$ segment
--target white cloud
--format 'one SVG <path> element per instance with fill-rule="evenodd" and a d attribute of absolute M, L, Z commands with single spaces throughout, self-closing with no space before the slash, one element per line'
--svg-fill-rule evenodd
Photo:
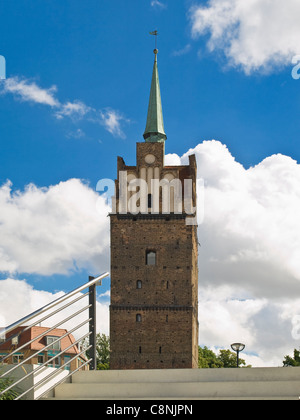
<path fill-rule="evenodd" d="M 195 153 L 198 166 L 198 176 L 205 180 L 204 207 L 205 211 L 203 223 L 199 227 L 199 312 L 200 344 L 218 348 L 229 348 L 232 341 L 243 341 L 247 346 L 242 358 L 256 366 L 280 365 L 285 355 L 291 353 L 299 344 L 300 318 L 300 262 L 300 217 L 300 165 L 291 158 L 279 154 L 268 157 L 254 167 L 246 169 L 235 160 L 226 146 L 217 141 L 205 141 L 181 156 L 166 155 L 166 164 L 187 164 L 189 154 Z M 48 188 L 38 188 L 31 184 L 24 191 L 13 193 L 11 184 L 7 183 L 0 188 L 0 271 L 43 274 L 68 273 L 75 269 L 94 267 L 95 272 L 105 272 L 109 264 L 109 220 L 106 216 L 109 210 L 102 199 L 86 185 L 78 180 L 70 180 Z M 28 312 L 34 306 L 31 301 L 41 307 L 45 300 L 53 297 L 34 290 L 26 283 L 15 283 L 10 279 L 6 283 L 0 282 L 0 298 L 5 304 L 5 311 L 0 301 L 0 317 Z M 23 308 L 12 289 L 15 288 L 21 297 L 28 296 Z M 103 300 L 102 313 L 108 320 L 108 307 Z M 105 299 L 108 294 L 99 292 L 100 298 Z"/>
<path fill-rule="evenodd" d="M 42 290 L 36 290 L 24 280 L 19 280 L 9 278 L 0 281 L 0 322 L 1 320 L 0 328 L 7 326 L 43 307 L 57 299 L 65 294 L 65 292 L 50 293 Z M 52 327 L 80 309 L 87 305 L 87 297 L 67 308 L 43 322 L 42 326 Z M 109 334 L 109 327 L 108 304 L 97 301 L 96 314 L 97 314 L 96 323 L 97 332 Z M 88 319 L 88 313 L 85 311 L 72 320 L 63 324 L 58 328 L 65 328 L 69 330 Z M 88 323 L 86 326 L 76 330 L 73 335 L 78 339 L 88 332 Z M 30 323 L 34 322 L 33 319 Z"/>
<path fill-rule="evenodd" d="M 151 0 L 151 6 L 155 8 L 165 9 L 167 7 L 166 4 L 158 0 Z"/>
<path fill-rule="evenodd" d="M 183 47 L 183 48 L 175 50 L 172 52 L 172 56 L 178 57 L 184 55 L 188 54 L 191 50 L 191 44 L 188 44 Z"/>
<path fill-rule="evenodd" d="M 77 130 L 73 131 L 69 131 L 66 135 L 66 137 L 71 139 L 72 138 L 78 139 L 81 138 L 85 137 L 85 133 L 82 129 L 78 128 Z"/>
<path fill-rule="evenodd" d="M 123 117 L 118 111 L 109 108 L 102 111 L 99 111 L 100 120 L 100 124 L 104 126 L 111 134 L 117 137 L 124 138 L 125 138 L 125 135 L 121 128 L 121 121 L 125 121 L 128 122 L 128 120 Z"/>
<path fill-rule="evenodd" d="M 75 101 L 73 102 L 68 102 L 64 104 L 62 104 L 58 110 L 55 114 L 55 116 L 59 119 L 63 119 L 61 118 L 67 117 L 75 119 L 79 119 L 83 117 L 91 111 L 91 108 L 87 106 L 87 105 L 80 101 Z"/>
<path fill-rule="evenodd" d="M 268 157 L 256 166 L 247 170 L 235 160 L 228 150 L 226 146 L 216 141 L 205 141 L 181 157 L 181 162 L 187 163 L 189 153 L 195 153 L 198 164 L 198 176 L 203 178 L 205 182 L 204 224 L 199 227 L 200 241 L 204 248 L 205 256 L 205 266 L 210 273 L 210 284 L 213 278 L 218 281 L 219 276 L 224 277 L 228 271 L 227 284 L 247 284 L 254 293 L 263 291 L 270 296 L 282 296 L 282 275 L 289 286 L 284 294 L 291 296 L 300 285 L 300 264 L 298 256 L 300 251 L 300 238 L 297 233 L 300 229 L 300 220 L 298 215 L 300 208 L 300 165 L 291 158 L 279 154 Z M 245 268 L 252 265 L 251 274 Z M 259 282 L 254 281 L 251 277 L 260 278 Z M 272 281 L 272 288 L 269 287 Z"/>
<path fill-rule="evenodd" d="M 57 90 L 56 86 L 46 89 L 40 87 L 34 82 L 25 79 L 21 79 L 17 77 L 12 77 L 4 80 L 3 86 L 2 93 L 11 93 L 16 96 L 22 100 L 46 105 L 53 107 L 59 106 L 59 102 L 54 95 Z"/>
<path fill-rule="evenodd" d="M 209 33 L 207 46 L 211 52 L 222 50 L 231 65 L 241 67 L 247 75 L 255 71 L 271 71 L 275 66 L 290 65 L 292 57 L 299 52 L 300 30 L 298 19 L 300 15 L 300 4 L 298 0 L 209 0 L 206 6 L 198 5 L 190 8 L 190 16 L 192 27 L 192 34 L 195 38 Z"/>
<path fill-rule="evenodd" d="M 11 94 L 15 97 L 23 101 L 50 106 L 52 111 L 54 111 L 54 116 L 59 120 L 68 118 L 75 122 L 84 118 L 91 123 L 99 123 L 109 132 L 116 137 L 124 138 L 126 137 L 121 127 L 121 122 L 129 122 L 119 111 L 108 108 L 101 110 L 97 110 L 87 105 L 80 100 L 68 101 L 64 103 L 58 100 L 55 95 L 58 91 L 56 86 L 46 89 L 39 86 L 33 81 L 24 78 L 12 77 L 3 81 L 2 88 L 0 94 Z"/>
<path fill-rule="evenodd" d="M 67 274 L 75 270 L 86 268 L 92 268 L 98 272 L 104 272 L 108 266 L 109 244 L 109 220 L 107 216 L 109 209 L 99 195 L 78 179 L 72 179 L 47 188 L 39 188 L 32 184 L 27 186 L 25 191 L 12 192 L 12 186 L 9 182 L 0 187 L 0 272 L 38 273 L 44 275 L 49 275 L 57 273 Z"/>
<path fill-rule="evenodd" d="M 204 179 L 205 184 L 204 201 L 204 221 L 199 227 L 199 303 L 200 342 L 204 345 L 229 348 L 231 341 L 244 341 L 253 360 L 259 365 L 280 365 L 284 356 L 300 345 L 292 335 L 294 318 L 299 315 L 300 275 L 300 234 L 300 165 L 291 158 L 279 154 L 270 156 L 254 167 L 247 170 L 235 160 L 225 145 L 217 141 L 205 141 L 179 158 L 177 155 L 167 155 L 165 164 L 188 164 L 188 154 L 195 153 L 198 167 L 198 176 Z"/>

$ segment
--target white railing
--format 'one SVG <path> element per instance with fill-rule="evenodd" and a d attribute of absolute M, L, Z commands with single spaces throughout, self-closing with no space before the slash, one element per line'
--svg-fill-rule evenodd
<path fill-rule="evenodd" d="M 96 370 L 96 286 L 101 284 L 102 279 L 110 275 L 108 273 L 104 273 L 96 278 L 89 276 L 89 282 L 66 294 L 47 305 L 35 311 L 5 328 L 0 329 L 0 354 L 8 343 L 18 343 L 22 334 L 60 312 L 88 296 L 88 304 L 78 310 L 60 321 L 54 325 L 20 346 L 16 345 L 0 359 L 0 384 L 6 382 L 5 388 L 1 387 L 0 398 L 15 390 L 21 383 L 38 374 L 45 372 L 46 367 L 56 359 L 67 352 L 71 349 L 77 348 L 75 356 L 69 359 L 60 366 L 54 369 L 49 369 L 50 373 L 39 375 L 43 378 L 36 382 L 32 380 L 33 386 L 22 387 L 22 391 L 12 395 L 14 400 L 19 400 L 38 388 L 43 388 L 43 391 L 36 399 L 40 398 L 60 383 L 67 380 L 77 371 L 88 365 L 90 370 Z M 29 356 L 20 361 L 19 363 L 8 366 L 6 362 L 22 350 L 25 350 L 30 344 L 43 338 L 62 325 L 71 320 L 73 321 L 76 316 L 88 310 L 88 317 L 79 323 L 75 321 L 73 328 Z M 63 346 L 57 346 L 61 351 L 56 352 L 54 356 L 49 358 L 24 375 L 19 378 L 12 379 L 11 375 L 15 373 L 18 368 L 22 367 L 26 373 L 24 366 L 30 364 L 31 359 L 35 358 L 40 354 L 52 348 L 63 339 L 81 328 L 88 323 L 88 332 L 73 342 L 69 346 L 62 349 Z M 72 370 L 66 375 L 58 375 L 58 371 L 68 369 L 72 362 L 81 356 L 85 359 L 77 368 Z M 87 348 L 78 350 L 79 344 L 89 337 Z M 2 374 L 1 370 L 5 365 L 5 370 Z M 57 381 L 52 381 L 56 377 L 60 379 Z M 85 289 L 89 289 L 86 293 L 82 293 Z M 32 323 L 26 326 L 30 320 Z M 42 318 L 39 317 L 47 312 Z M 18 328 L 25 325 L 25 328 Z M 62 304 L 68 300 L 63 306 Z M 69 300 L 74 297 L 70 302 Z"/>

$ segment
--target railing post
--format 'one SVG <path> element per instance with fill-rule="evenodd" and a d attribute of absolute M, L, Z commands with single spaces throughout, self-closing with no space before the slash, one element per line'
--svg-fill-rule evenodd
<path fill-rule="evenodd" d="M 89 316 L 90 320 L 89 323 L 90 341 L 90 345 L 92 346 L 89 351 L 89 357 L 93 359 L 90 363 L 90 370 L 96 370 L 97 368 L 96 345 L 96 284 L 93 284 L 93 285 L 89 287 L 89 305 L 91 305 L 89 309 Z M 89 277 L 89 281 L 93 280 L 95 278 L 90 276 Z"/>

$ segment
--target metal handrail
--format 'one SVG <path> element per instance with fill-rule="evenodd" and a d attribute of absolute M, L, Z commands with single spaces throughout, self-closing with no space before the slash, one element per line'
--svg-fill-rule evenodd
<path fill-rule="evenodd" d="M 0 392 L 0 396 L 14 387 L 41 369 L 73 347 L 85 338 L 89 336 L 89 346 L 84 350 L 80 351 L 72 358 L 66 362 L 29 389 L 27 389 L 22 394 L 15 398 L 15 400 L 19 399 L 30 391 L 39 387 L 51 377 L 55 375 L 57 371 L 64 368 L 79 356 L 88 351 L 88 360 L 84 362 L 81 366 L 69 373 L 64 379 L 59 381 L 60 383 L 68 378 L 85 365 L 89 364 L 91 370 L 96 369 L 96 286 L 100 284 L 102 279 L 110 275 L 106 272 L 96 278 L 90 277 L 88 282 L 17 321 L 7 327 L 0 330 L 0 339 L 3 334 L 6 339 L 0 342 L 0 346 L 21 335 L 32 327 L 49 318 L 78 301 L 84 297 L 89 295 L 89 304 L 61 321 L 37 336 L 11 351 L 0 360 L 0 364 L 5 360 L 13 355 L 33 342 L 45 336 L 62 324 L 68 321 L 88 309 L 89 311 L 88 319 L 77 325 L 72 329 L 61 336 L 55 339 L 52 343 L 45 346 L 5 372 L 0 376 L 0 380 L 21 366 L 40 353 L 46 350 L 85 324 L 89 323 L 89 332 L 58 353 L 54 356 L 43 363 L 39 367 L 8 386 Z M 68 299 L 81 292 L 89 287 L 88 292 L 62 306 L 48 314 L 41 319 L 36 319 L 42 314 L 56 307 Z M 8 333 L 23 325 L 35 318 L 35 322 L 15 334 L 7 337 Z M 54 384 L 43 393 L 44 394 L 54 388 L 58 383 Z"/>
<path fill-rule="evenodd" d="M 45 366 L 55 359 L 58 356 L 56 355 L 51 358 L 42 364 L 35 370 L 27 374 L 23 377 L 18 380 L 11 385 L 6 388 L 5 392 L 6 392 L 14 387 L 20 383 L 24 380 L 31 376 L 35 373 L 42 369 Z M 79 339 L 74 343 L 63 351 L 59 353 L 62 354 L 69 349 L 75 345 L 80 341 L 91 334 L 89 333 L 88 332 L 85 336 Z M 85 352 L 85 350 L 82 350 L 82 351 L 74 356 L 74 358 L 79 357 L 77 356 Z M 41 380 L 38 384 L 45 382 L 45 381 L 47 377 Z M 21 395 L 28 393 L 30 389 L 28 389 Z M 66 363 L 64 364 L 66 365 L 72 361 L 72 359 Z M 48 376 L 53 376 L 56 372 L 55 372 Z"/>
<path fill-rule="evenodd" d="M 27 362 L 31 359 L 35 357 L 39 354 L 52 346 L 56 343 L 60 341 L 64 338 L 71 334 L 78 329 L 90 321 L 90 319 L 84 321 L 80 324 L 75 327 L 71 330 L 66 332 L 66 333 L 59 337 L 51 343 L 45 346 L 41 349 L 25 359 L 21 362 L 17 364 L 12 368 L 8 371 L 3 373 L 0 377 L 0 379 L 4 377 L 9 373 L 11 373 L 18 368 Z M 55 357 L 57 357 L 64 353 L 67 349 L 64 349 L 63 351 L 55 355 Z M 3 360 L 12 355 L 14 353 L 9 353 L 6 357 L 1 360 Z M 73 343 L 70 347 L 70 348 L 75 346 L 76 344 L 77 343 Z M 44 364 L 48 364 L 50 360 L 49 360 Z M 30 340 L 32 341 L 36 341 L 35 338 L 34 340 Z M 25 344 L 29 344 L 29 342 Z M 44 333 L 43 336 L 45 335 Z"/>
<path fill-rule="evenodd" d="M 39 309 L 19 320 L 7 327 L 0 330 L 0 337 L 8 333 L 19 326 L 25 323 L 34 318 L 58 305 L 66 300 L 71 297 L 91 286 L 95 285 L 100 282 L 103 278 L 107 277 L 110 273 L 106 272 L 83 285 L 59 298 Z"/>
<path fill-rule="evenodd" d="M 53 372 L 47 376 L 30 388 L 16 398 L 16 400 L 20 399 L 21 398 L 33 389 L 40 387 L 45 381 L 50 379 L 51 377 L 55 375 L 56 372 Z M 89 359 L 75 370 L 69 373 L 65 378 L 54 385 L 55 388 L 59 383 L 63 382 L 68 378 L 72 376 L 75 372 L 79 370 L 84 366 L 88 364 L 91 360 L 92 359 Z M 59 370 L 63 369 L 80 355 L 84 353 L 87 350 L 83 350 L 78 354 L 77 354 L 67 362 L 62 365 L 57 369 Z M 38 397 L 37 399 L 39 399 L 45 394 L 49 392 L 49 388 L 48 390 Z M 87 349 L 91 348 L 91 346 L 90 345 Z M 89 335 L 87 333 L 86 337 Z"/>
<path fill-rule="evenodd" d="M 73 314 L 56 324 L 52 327 L 35 337 L 24 344 L 20 346 L 5 356 L 0 360 L 0 363 L 21 350 L 27 346 L 28 345 L 38 340 L 51 332 L 62 324 L 68 322 L 68 321 L 84 311 L 90 308 L 90 305 L 87 305 L 87 306 L 79 310 L 74 314 Z M 5 341 L 5 343 L 8 341 L 12 341 L 11 340 L 10 336 L 9 339 Z M 51 344 L 53 344 L 60 340 L 54 340 L 56 341 Z M 21 331 L 19 335 L 20 335 L 24 332 L 22 331 Z M 43 348 L 45 349 L 49 346 L 47 346 Z M 59 337 L 60 339 L 64 337 Z M 3 374 L 0 378 L 4 376 Z M 39 320 L 38 323 L 40 322 Z"/>
<path fill-rule="evenodd" d="M 39 323 L 41 323 L 45 321 L 45 320 L 49 318 L 68 307 L 89 295 L 90 291 L 86 293 L 81 295 L 77 298 L 54 311 L 44 317 L 40 319 L 39 318 Z M 22 330 L 22 331 L 10 336 L 7 340 L 0 341 L 1 346 L 2 345 L 11 340 L 19 336 L 25 332 L 29 330 L 34 326 L 36 325 L 36 321 L 23 329 Z M 1 358 L 0 363 L 4 360 L 2 359 Z"/>
<path fill-rule="evenodd" d="M 80 366 L 73 371 L 69 373 L 66 377 L 57 382 L 55 386 L 44 392 L 39 396 L 36 398 L 37 400 L 41 399 L 44 395 L 49 393 L 50 390 L 64 382 L 74 374 L 85 366 L 92 362 L 92 358 L 91 358 L 88 360 Z M 72 358 L 69 362 L 57 369 L 62 369 L 66 365 L 71 362 L 74 358 Z M 20 399 L 22 395 L 16 398 L 16 400 Z M 91 347 L 90 345 L 89 347 Z"/>

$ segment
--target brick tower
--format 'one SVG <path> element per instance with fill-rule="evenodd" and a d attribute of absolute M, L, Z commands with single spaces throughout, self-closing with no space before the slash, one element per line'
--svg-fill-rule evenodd
<path fill-rule="evenodd" d="M 116 188 L 113 211 L 110 215 L 111 227 L 111 294 L 110 317 L 111 369 L 147 369 L 198 368 L 198 301 L 197 230 L 195 213 L 196 209 L 196 164 L 194 155 L 189 157 L 189 165 L 181 166 L 164 166 L 164 160 L 166 135 L 164 129 L 160 90 L 157 66 L 157 48 L 155 54 L 147 121 L 144 137 L 145 141 L 137 144 L 136 166 L 127 166 L 122 158 L 118 156 Z"/>

